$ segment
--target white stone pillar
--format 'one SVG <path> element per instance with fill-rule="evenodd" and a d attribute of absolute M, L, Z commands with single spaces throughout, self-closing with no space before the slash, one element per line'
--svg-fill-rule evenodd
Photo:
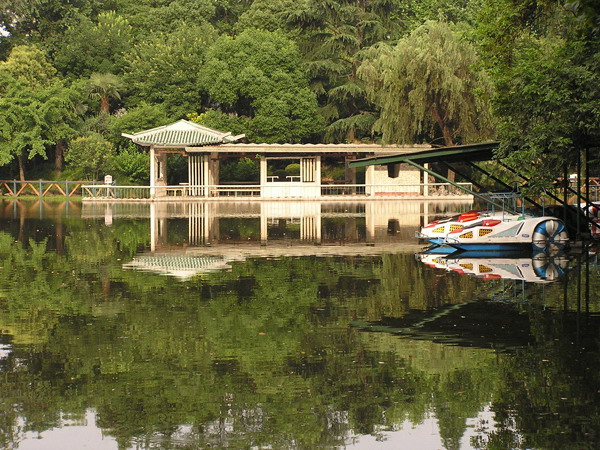
<path fill-rule="evenodd" d="M 367 166 L 365 173 L 365 191 L 366 195 L 373 196 L 375 192 L 375 190 L 373 186 L 375 175 L 374 177 L 375 170 L 375 166 L 373 165 L 369 165 L 371 166 Z"/>
<path fill-rule="evenodd" d="M 150 198 L 154 198 L 156 195 L 156 188 L 155 190 L 156 182 L 156 162 L 154 146 L 151 144 L 149 153 L 150 171 Z"/>
<path fill-rule="evenodd" d="M 315 175 L 314 180 L 316 184 L 320 186 L 321 184 L 321 157 L 319 154 L 316 158 L 315 171 Z"/>
<path fill-rule="evenodd" d="M 268 169 L 267 161 L 266 157 L 261 155 L 260 158 L 260 185 L 261 197 L 266 197 L 266 190 L 269 189 L 267 181 Z M 262 235 L 261 239 L 262 241 Z M 261 233 L 262 234 L 262 230 Z"/>

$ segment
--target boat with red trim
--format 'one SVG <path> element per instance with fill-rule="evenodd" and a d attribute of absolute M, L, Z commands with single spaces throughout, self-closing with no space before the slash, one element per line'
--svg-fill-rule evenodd
<path fill-rule="evenodd" d="M 543 251 L 554 248 L 564 249 L 568 244 L 569 238 L 567 230 L 562 220 L 551 216 L 536 216 L 525 214 L 515 214 L 504 212 L 497 213 L 492 210 L 473 210 L 447 218 L 433 221 L 422 228 L 417 237 L 425 240 L 436 246 L 447 246 L 458 250 L 483 251 L 498 251 L 531 248 Z"/>

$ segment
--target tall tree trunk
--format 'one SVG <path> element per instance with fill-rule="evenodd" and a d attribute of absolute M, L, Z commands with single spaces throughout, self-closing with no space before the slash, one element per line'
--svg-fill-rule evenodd
<path fill-rule="evenodd" d="M 58 140 L 58 141 L 55 147 L 55 155 L 54 166 L 57 171 L 61 172 L 63 168 L 64 155 L 64 151 L 66 147 L 64 140 Z"/>
<path fill-rule="evenodd" d="M 24 155 L 21 153 L 17 155 L 17 157 L 19 168 L 19 177 L 20 181 L 25 181 L 25 162 Z"/>
<path fill-rule="evenodd" d="M 444 140 L 444 144 L 447 146 L 454 146 L 452 135 L 451 131 L 446 122 L 442 117 L 440 113 L 436 104 L 434 104 L 430 107 L 430 111 L 433 118 L 442 132 Z"/>
<path fill-rule="evenodd" d="M 101 108 L 100 106 L 101 113 L 108 115 L 109 113 L 109 101 L 108 96 L 104 95 L 102 95 L 101 100 Z"/>
<path fill-rule="evenodd" d="M 455 145 L 452 138 L 452 134 L 450 129 L 440 113 L 436 104 L 433 104 L 430 109 L 433 118 L 439 127 L 442 132 L 443 137 L 445 146 L 453 146 Z M 448 169 L 447 176 L 448 179 L 453 182 L 455 181 L 456 175 L 454 171 Z"/>

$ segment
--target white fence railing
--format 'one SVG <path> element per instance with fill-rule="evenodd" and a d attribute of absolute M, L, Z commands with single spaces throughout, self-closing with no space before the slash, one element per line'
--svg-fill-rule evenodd
<path fill-rule="evenodd" d="M 126 186 L 104 185 L 82 185 L 82 194 L 85 199 L 128 199 L 173 198 L 220 198 L 224 199 L 233 198 L 312 198 L 335 197 L 430 197 L 463 196 L 470 194 L 463 189 L 472 190 L 472 183 L 456 183 L 465 189 L 446 183 L 437 183 L 406 185 L 385 185 L 331 184 L 323 185 L 292 183 L 285 183 L 294 189 L 287 189 L 287 186 L 251 185 L 203 185 L 193 186 L 185 184 L 173 186 Z"/>

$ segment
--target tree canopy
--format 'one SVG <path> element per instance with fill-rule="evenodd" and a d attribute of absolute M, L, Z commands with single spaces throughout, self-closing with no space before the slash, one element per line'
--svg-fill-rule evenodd
<path fill-rule="evenodd" d="M 111 118 L 143 105 L 162 108 L 169 120 L 192 116 L 210 126 L 246 135 L 251 140 L 270 142 L 424 142 L 449 145 L 493 137 L 503 141 L 498 157 L 510 157 L 517 163 L 533 161 L 531 176 L 539 165 L 574 164 L 573 154 L 598 142 L 599 116 L 599 8 L 593 0 L 546 2 L 531 0 L 382 0 L 362 1 L 340 0 L 213 1 L 203 0 L 152 1 L 116 0 L 45 0 L 36 2 L 10 2 L 0 10 L 0 60 L 12 67 L 12 78 L 18 77 L 11 94 L 25 99 L 31 92 L 16 93 L 29 76 L 46 87 L 58 81 L 63 87 L 78 86 L 79 98 L 72 98 L 75 113 L 67 120 L 68 127 L 29 141 L 33 163 L 55 148 L 55 154 L 72 139 L 92 131 L 100 133 L 119 148 L 123 147 L 109 126 Z M 96 74 L 119 77 L 123 84 L 100 95 L 101 107 L 79 86 Z M 12 173 L 11 158 L 4 158 L 0 172 Z M 18 139 L 5 125 L 4 140 Z"/>
<path fill-rule="evenodd" d="M 582 149 L 596 147 L 600 137 L 600 40 L 598 14 L 600 9 L 591 2 L 569 2 L 541 3 L 529 1 L 504 0 L 490 3 L 479 12 L 482 25 L 478 32 L 488 71 L 494 81 L 496 92 L 493 101 L 494 112 L 499 121 L 498 133 L 501 143 L 500 156 L 508 156 L 513 162 L 526 170 L 529 176 L 538 177 L 549 182 L 558 168 L 573 168 Z"/>
<path fill-rule="evenodd" d="M 490 117 L 486 108 L 486 100 L 490 90 L 485 75 L 477 70 L 478 58 L 474 47 L 447 23 L 428 21 L 392 47 L 384 44 L 371 49 L 358 72 L 364 81 L 368 97 L 380 110 L 380 117 L 375 123 L 375 129 L 381 131 L 384 142 L 411 143 L 423 139 L 428 142 L 441 142 L 448 146 L 490 137 L 491 133 Z"/>

